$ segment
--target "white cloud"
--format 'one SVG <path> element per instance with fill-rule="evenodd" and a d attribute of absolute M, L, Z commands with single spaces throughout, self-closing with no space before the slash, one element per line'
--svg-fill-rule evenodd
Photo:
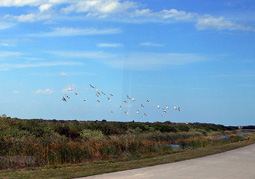
<path fill-rule="evenodd" d="M 134 2 L 127 1 L 121 2 L 118 0 L 87 0 L 83 1 L 79 1 L 78 3 L 71 4 L 71 5 L 67 7 L 62 9 L 64 12 L 68 13 L 74 11 L 80 13 L 87 13 L 88 16 L 97 16 L 103 18 L 107 17 L 112 14 L 123 13 L 130 9 L 136 8 L 137 6 L 138 5 Z"/>
<path fill-rule="evenodd" d="M 226 20 L 222 17 L 216 18 L 209 15 L 204 16 L 200 17 L 199 17 L 196 24 L 197 29 L 202 30 L 210 29 L 225 30 L 235 30 L 250 31 L 254 31 L 255 29 L 252 27 L 248 26 L 244 26 L 236 23 L 232 21 Z"/>
<path fill-rule="evenodd" d="M 63 27 L 61 28 L 57 28 L 52 31 L 53 32 L 48 32 L 36 34 L 30 34 L 30 36 L 37 37 L 55 37 L 72 36 L 80 36 L 97 35 L 103 35 L 116 34 L 121 33 L 121 30 L 116 28 L 104 29 L 86 28 L 80 29 L 82 28 L 71 28 Z"/>
<path fill-rule="evenodd" d="M 36 6 L 42 3 L 43 3 L 44 0 L 4 0 L 0 1 L 0 6 L 10 7 L 13 6 L 23 6 L 27 5 L 32 6 Z"/>
<path fill-rule="evenodd" d="M 163 10 L 160 12 L 159 13 L 159 17 L 160 15 L 163 19 L 167 19 L 172 18 L 176 20 L 191 20 L 197 16 L 195 13 L 188 13 L 184 11 L 179 11 L 175 9 L 171 9 L 169 10 Z"/>
<path fill-rule="evenodd" d="M 32 22 L 36 21 L 36 15 L 34 14 L 26 14 L 28 15 L 23 15 L 17 16 L 18 21 L 23 22 Z"/>
<path fill-rule="evenodd" d="M 18 16 L 14 16 L 12 17 L 16 19 L 20 22 L 33 22 L 45 20 L 50 19 L 52 17 L 51 14 L 40 14 L 42 13 L 35 14 L 31 13 L 29 14 L 25 14 Z"/>
<path fill-rule="evenodd" d="M 167 9 L 156 11 L 149 9 L 145 9 L 143 4 L 134 1 L 116 0 L 41 0 L 2 0 L 0 3 L 0 7 L 3 6 L 9 7 L 14 6 L 30 6 L 38 11 L 37 13 L 23 14 L 17 16 L 7 15 L 6 18 L 14 19 L 20 22 L 32 22 L 46 20 L 54 20 L 60 16 L 64 17 L 66 15 L 70 17 L 73 21 L 73 15 L 80 14 L 87 16 L 80 19 L 85 20 L 88 18 L 95 18 L 132 23 L 147 22 L 161 22 L 165 23 L 182 22 L 189 22 L 194 23 L 197 29 L 202 30 L 214 29 L 221 30 L 232 30 L 251 31 L 255 31 L 253 27 L 246 25 L 239 24 L 233 20 L 227 20 L 223 17 L 214 17 L 211 15 L 206 15 L 174 9 Z M 119 29 L 104 29 L 100 30 L 96 29 L 85 29 L 63 28 L 57 28 L 52 32 L 44 33 L 37 35 L 33 33 L 33 36 L 49 37 L 52 36 L 63 36 L 86 35 L 111 34 L 121 33 Z M 0 24 L 0 30 L 12 27 L 15 24 L 5 23 Z M 62 12 L 66 13 L 64 16 Z"/>
<path fill-rule="evenodd" d="M 70 4 L 79 2 L 81 0 L 72 0 L 70 3 L 70 0 L 1 0 L 0 3 L 0 8 L 1 6 L 6 7 L 10 7 L 14 6 L 18 7 L 25 6 L 41 6 L 47 4 L 51 4 L 58 5 L 67 3 Z"/>
<path fill-rule="evenodd" d="M 175 53 L 129 53 L 126 58 L 122 59 L 115 59 L 102 62 L 114 68 L 126 69 L 135 70 L 147 71 L 154 70 L 158 70 L 172 66 L 179 66 L 184 65 L 201 62 L 208 60 L 205 56 L 197 54 Z"/>
<path fill-rule="evenodd" d="M 164 45 L 165 44 L 161 44 L 150 42 L 143 42 L 139 45 L 143 46 L 147 46 L 158 47 L 163 47 Z"/>
<path fill-rule="evenodd" d="M 100 43 L 96 45 L 99 47 L 110 47 L 115 48 L 123 46 L 121 45 L 123 44 L 115 43 Z"/>
<path fill-rule="evenodd" d="M 68 66 L 83 65 L 83 63 L 77 62 L 47 62 L 43 63 L 30 63 L 18 64 L 4 63 L 0 64 L 0 71 L 5 71 L 13 69 L 29 68 L 40 67 L 46 67 L 63 66 Z"/>
<path fill-rule="evenodd" d="M 194 20 L 197 16 L 197 14 L 193 13 L 188 13 L 184 11 L 180 11 L 176 9 L 164 10 L 156 12 L 151 11 L 153 10 L 148 9 L 144 9 L 138 10 L 137 8 L 131 15 L 131 17 L 148 18 L 150 19 L 148 20 L 159 21 L 171 21 L 169 22 L 176 21 L 189 21 Z"/>
<path fill-rule="evenodd" d="M 52 6 L 52 4 L 44 4 L 39 7 L 40 12 L 42 12 L 50 10 Z"/>
<path fill-rule="evenodd" d="M 52 94 L 54 91 L 48 88 L 44 89 L 45 90 L 41 89 L 40 89 L 35 92 L 35 94 Z"/>

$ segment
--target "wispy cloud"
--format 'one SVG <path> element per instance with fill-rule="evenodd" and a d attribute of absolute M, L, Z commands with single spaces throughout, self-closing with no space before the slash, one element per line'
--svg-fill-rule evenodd
<path fill-rule="evenodd" d="M 23 59 L 30 61 L 40 61 L 44 60 L 44 58 L 30 57 L 23 57 Z"/>
<path fill-rule="evenodd" d="M 28 36 L 39 37 L 55 37 L 72 36 L 81 36 L 98 35 L 104 35 L 117 34 L 121 33 L 121 30 L 116 28 L 103 29 L 87 28 L 76 28 L 62 27 L 60 28 L 55 28 L 53 31 L 49 32 L 44 32 L 36 34 L 31 34 Z"/>
<path fill-rule="evenodd" d="M 59 75 L 62 76 L 67 77 L 68 75 L 68 73 L 62 72 L 60 72 Z"/>
<path fill-rule="evenodd" d="M 116 57 L 116 55 L 109 53 L 108 53 L 101 51 L 48 51 L 44 52 L 52 55 L 57 56 L 58 56 L 66 58 L 82 58 L 95 59 L 99 59 L 112 58 Z"/>
<path fill-rule="evenodd" d="M 170 66 L 177 66 L 195 63 L 201 62 L 209 60 L 208 56 L 196 54 L 180 53 L 158 53 L 136 52 L 126 53 L 123 58 L 123 54 L 117 53 L 94 52 L 74 51 L 49 51 L 48 53 L 53 55 L 62 57 L 67 58 L 82 58 L 95 59 L 98 63 L 102 63 L 107 65 L 113 68 L 125 69 L 136 70 L 159 70 L 163 68 L 166 68 Z"/>
<path fill-rule="evenodd" d="M 33 22 L 45 20 L 50 19 L 52 17 L 51 14 L 43 14 L 39 13 L 37 14 L 31 13 L 29 14 L 23 14 L 19 16 L 14 16 L 12 17 L 16 19 L 20 22 Z"/>
<path fill-rule="evenodd" d="M 83 63 L 77 62 L 46 62 L 44 63 L 30 63 L 20 64 L 16 64 L 6 63 L 0 64 L 0 71 L 5 71 L 13 69 L 31 68 L 38 67 L 45 67 L 62 66 L 68 66 L 83 65 Z"/>
<path fill-rule="evenodd" d="M 253 88 L 255 87 L 255 84 L 243 84 L 239 85 L 240 87 Z"/>
<path fill-rule="evenodd" d="M 118 0 L 92 0 L 90 1 L 80 1 L 76 3 L 74 3 L 65 8 L 62 9 L 63 12 L 68 13 L 72 12 L 83 13 L 87 13 L 88 16 L 96 16 L 101 18 L 105 18 L 113 14 L 125 13 L 131 9 L 134 9 L 138 7 L 137 3 L 129 1 L 122 1 L 122 2 Z"/>
<path fill-rule="evenodd" d="M 163 47 L 164 45 L 165 44 L 161 44 L 152 42 L 143 42 L 139 44 L 142 46 L 146 46 L 159 47 Z"/>
<path fill-rule="evenodd" d="M 16 57 L 24 55 L 22 54 L 24 53 L 13 51 L 0 51 L 0 60 L 10 57 Z"/>
<path fill-rule="evenodd" d="M 26 43 L 27 45 L 27 43 L 31 43 L 33 41 L 30 39 L 1 39 L 0 41 L 0 45 L 6 47 L 16 47 L 18 45 Z"/>
<path fill-rule="evenodd" d="M 197 29 L 202 30 L 212 29 L 223 30 L 233 30 L 250 31 L 255 31 L 254 27 L 241 25 L 229 20 L 225 20 L 225 18 L 223 17 L 216 18 L 208 15 L 200 17 L 199 17 L 196 24 Z"/>
<path fill-rule="evenodd" d="M 103 62 L 110 66 L 114 68 L 128 69 L 133 70 L 138 70 L 145 71 L 158 70 L 170 67 L 171 66 L 179 66 L 206 61 L 210 60 L 206 56 L 197 54 L 173 53 L 130 53 L 123 59 L 116 59 L 112 60 L 104 61 Z"/>
<path fill-rule="evenodd" d="M 206 30 L 211 29 L 222 30 L 255 31 L 254 27 L 236 22 L 234 19 L 229 19 L 225 17 L 215 17 L 209 14 L 199 14 L 195 12 L 188 12 L 172 8 L 173 9 L 165 9 L 154 11 L 152 9 L 146 8 L 144 4 L 132 1 L 118 0 L 75 0 L 71 1 L 65 0 L 26 0 L 22 1 L 18 0 L 6 0 L 0 2 L 0 6 L 10 7 L 14 6 L 18 7 L 25 6 L 29 6 L 32 8 L 37 8 L 32 12 L 36 13 L 22 14 L 18 16 L 6 15 L 20 22 L 32 22 L 53 19 L 62 16 L 66 16 L 73 17 L 73 15 L 79 14 L 86 17 L 81 20 L 92 19 L 94 18 L 99 19 L 110 20 L 133 23 L 142 22 L 156 22 L 175 23 L 173 22 L 193 23 L 198 30 Z M 47 32 L 39 34 L 31 34 L 34 36 L 46 37 L 88 35 L 111 34 L 121 33 L 120 29 L 80 29 L 61 27 L 63 28 L 58 28 L 51 32 Z M 14 24 L 6 23 L 0 23 L 0 30 L 3 29 L 10 28 Z M 227 4 L 232 5 L 232 2 Z"/>
<path fill-rule="evenodd" d="M 97 76 L 97 74 L 89 72 L 85 72 L 83 71 L 81 72 L 60 72 L 40 73 L 41 72 L 37 73 L 33 73 L 30 75 L 37 76 L 45 76 L 50 77 L 59 76 L 64 77 L 79 76 Z"/>
<path fill-rule="evenodd" d="M 254 78 L 255 76 L 255 71 L 241 71 L 243 72 L 230 73 L 228 74 L 224 73 L 216 75 L 215 76 L 215 77 L 226 78 L 246 78 L 244 79 L 250 78 Z"/>
<path fill-rule="evenodd" d="M 10 44 L 2 42 L 1 41 L 0 45 L 3 46 L 7 47 L 11 45 Z"/>
<path fill-rule="evenodd" d="M 47 88 L 45 89 L 40 89 L 35 92 L 35 94 L 52 94 L 54 91 L 51 89 Z"/>
<path fill-rule="evenodd" d="M 96 45 L 99 47 L 104 47 L 109 48 L 107 47 L 111 48 L 115 48 L 123 46 L 122 44 L 116 43 L 100 43 Z"/>
<path fill-rule="evenodd" d="M 17 6 L 27 6 L 25 5 L 32 6 L 37 6 L 43 3 L 44 2 L 46 1 L 40 0 L 22 0 L 24 1 L 18 0 L 3 0 L 5 1 L 0 1 L 0 6 L 6 7 Z"/>
<path fill-rule="evenodd" d="M 0 22 L 0 30 L 8 29 L 13 27 L 14 26 L 16 25 L 14 23 L 6 22 Z M 1 19 L 0 18 L 0 20 L 1 20 Z"/>

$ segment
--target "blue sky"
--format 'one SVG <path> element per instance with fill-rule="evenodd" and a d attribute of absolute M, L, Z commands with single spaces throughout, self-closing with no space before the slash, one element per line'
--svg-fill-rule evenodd
<path fill-rule="evenodd" d="M 1 88 L 0 99 L 0 113 L 13 117 L 28 118 L 94 120 L 128 121 L 132 120 L 146 122 L 164 121 L 181 122 L 202 122 L 229 125 L 242 125 L 255 124 L 255 104 L 253 100 L 255 96 L 255 3 L 251 0 L 192 0 L 147 0 L 135 1 L 113 0 L 5 0 L 0 2 L 0 82 Z M 93 84 L 100 91 L 105 92 L 107 96 L 112 98 L 110 102 L 104 94 L 96 98 L 96 91 L 88 85 Z M 134 97 L 136 101 L 128 100 L 128 104 L 122 101 L 127 96 Z M 66 93 L 70 96 L 66 103 L 61 100 Z M 69 85 L 79 96 L 67 91 Z M 168 105 L 167 113 L 161 116 L 166 105 Z M 181 107 L 181 111 L 173 110 L 174 106 Z M 141 109 L 140 114 L 136 114 L 136 109 Z M 162 109 L 156 109 L 159 103 Z M 128 116 L 123 112 L 129 112 Z M 86 98 L 87 102 L 82 101 Z M 151 102 L 147 103 L 148 98 Z M 122 105 L 123 109 L 118 108 Z"/>

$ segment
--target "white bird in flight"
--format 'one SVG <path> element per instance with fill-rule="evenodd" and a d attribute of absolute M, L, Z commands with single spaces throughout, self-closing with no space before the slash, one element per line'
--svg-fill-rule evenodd
<path fill-rule="evenodd" d="M 104 91 L 99 92 L 99 88 L 98 90 L 94 85 L 90 84 L 89 84 L 91 88 L 94 88 L 96 92 L 96 96 L 98 97 L 102 95 L 106 95 L 106 93 L 102 92 Z M 163 111 L 161 115 L 162 116 L 167 113 L 167 109 L 169 109 L 169 107 L 167 104 L 164 109 L 163 107 L 162 109 Z M 70 99 L 70 96 L 68 94 L 64 94 L 66 95 L 61 99 L 65 102 L 67 102 L 67 99 Z M 106 96 L 108 100 L 109 101 L 111 101 L 112 97 L 114 97 L 114 95 L 112 93 L 108 96 L 110 97 L 107 97 L 108 95 Z M 175 106 L 172 108 L 175 110 L 181 111 L 181 107 Z M 134 97 L 130 97 L 129 95 L 125 96 L 132 101 L 136 101 Z M 73 90 L 69 84 L 68 88 L 68 92 L 72 92 Z M 140 109 L 136 110 L 136 113 L 139 114 L 140 114 Z M 123 102 L 127 103 L 127 102 L 126 98 L 123 98 Z M 145 113 L 140 117 L 144 117 L 148 115 Z M 75 95 L 78 96 L 79 96 L 78 92 L 74 92 Z M 159 109 L 161 108 L 160 105 L 157 105 L 158 110 Z M 145 100 L 149 103 L 151 102 L 149 99 Z M 144 104 L 141 104 L 141 107 L 145 108 Z M 83 99 L 84 102 L 87 102 L 87 99 Z M 122 109 L 124 108 L 120 105 L 119 108 Z M 129 114 L 129 112 L 125 111 L 125 114 Z M 100 100 L 99 99 L 96 101 L 100 103 Z M 113 110 L 111 110 L 111 113 L 113 113 Z"/>
<path fill-rule="evenodd" d="M 69 91 L 73 91 L 69 85 L 68 90 Z"/>

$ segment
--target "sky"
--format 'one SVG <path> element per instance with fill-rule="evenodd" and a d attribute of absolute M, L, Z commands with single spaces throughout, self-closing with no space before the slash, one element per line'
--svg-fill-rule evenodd
<path fill-rule="evenodd" d="M 213 123 L 227 125 L 255 125 L 255 92 L 255 4 L 253 0 L 142 0 L 138 1 L 114 0 L 5 0 L 0 2 L 0 113 L 8 116 L 29 119 L 36 118 L 66 120 L 96 120 L 154 122 L 159 121 Z M 180 111 L 174 110 L 174 106 L 181 107 Z M 96 89 L 101 93 L 99 97 L 96 96 Z M 64 96 L 68 102 L 61 101 Z M 136 100 L 127 99 L 127 95 Z M 95 85 L 92 89 L 89 84 Z M 139 115 L 135 112 L 140 109 Z M 79 93 L 77 97 L 73 92 Z M 128 103 L 123 102 L 124 97 Z M 159 110 L 156 105 L 161 105 Z M 68 92 L 69 87 L 73 90 Z M 66 98 L 66 93 L 70 98 Z M 110 102 L 107 97 L 111 98 Z"/>

